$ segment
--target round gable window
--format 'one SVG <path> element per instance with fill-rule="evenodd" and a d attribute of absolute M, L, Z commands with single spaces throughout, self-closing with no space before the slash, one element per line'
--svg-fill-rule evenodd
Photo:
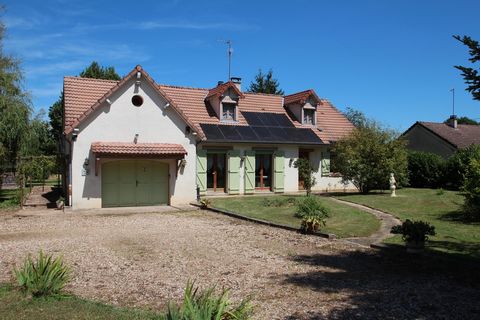
<path fill-rule="evenodd" d="M 140 107 L 143 103 L 144 102 L 142 96 L 138 95 L 134 95 L 131 100 L 133 105 L 137 107 Z"/>

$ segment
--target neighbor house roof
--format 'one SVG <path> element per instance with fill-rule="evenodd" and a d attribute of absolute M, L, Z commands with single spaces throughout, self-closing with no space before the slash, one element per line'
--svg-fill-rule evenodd
<path fill-rule="evenodd" d="M 228 82 L 212 89 L 196 88 L 154 84 L 153 80 L 148 76 L 141 67 L 137 66 L 129 75 L 120 81 L 113 81 L 74 77 L 64 77 L 65 106 L 65 132 L 69 133 L 76 126 L 126 81 L 127 77 L 130 77 L 140 70 L 146 76 L 157 89 L 159 93 L 168 101 L 194 131 L 198 132 L 201 139 L 206 138 L 200 124 L 227 124 L 219 120 L 206 98 L 220 94 L 230 87 L 238 89 L 233 83 Z M 347 134 L 353 129 L 353 125 L 327 100 L 318 98 L 313 90 L 307 90 L 297 94 L 293 94 L 285 97 L 294 97 L 298 101 L 306 99 L 313 93 L 319 102 L 317 109 L 317 127 L 309 127 L 325 144 L 336 141 Z M 305 128 L 285 107 L 284 97 L 280 95 L 240 92 L 243 98 L 238 100 L 238 121 L 229 125 L 249 126 L 242 112 L 274 113 L 286 115 L 294 127 Z"/>
<path fill-rule="evenodd" d="M 424 127 L 428 130 L 435 134 L 455 147 L 460 149 L 465 148 L 473 144 L 476 145 L 480 145 L 480 126 L 476 125 L 458 124 L 456 129 L 446 123 L 426 122 L 421 122 L 417 122 L 404 133 L 405 135 L 412 128 L 416 125 L 420 125 Z"/>
<path fill-rule="evenodd" d="M 178 144 L 162 143 L 135 143 L 113 142 L 93 142 L 91 146 L 92 152 L 98 154 L 121 155 L 149 155 L 153 156 L 170 155 L 184 155 L 188 153 L 185 150 L 182 145 Z"/>

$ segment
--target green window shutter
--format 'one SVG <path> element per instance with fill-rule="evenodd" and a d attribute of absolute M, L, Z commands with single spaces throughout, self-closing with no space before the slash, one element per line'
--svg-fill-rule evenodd
<path fill-rule="evenodd" d="M 328 152 L 322 152 L 321 157 L 322 157 L 321 164 L 321 172 L 322 176 L 329 176 L 330 174 L 330 153 Z"/>
<path fill-rule="evenodd" d="M 207 166 L 207 154 L 206 150 L 197 150 L 197 162 L 196 179 L 197 187 L 201 188 L 200 189 L 200 194 L 205 194 L 207 188 L 206 180 L 207 182 L 207 172 L 206 174 Z"/>
<path fill-rule="evenodd" d="M 274 192 L 284 192 L 284 163 L 285 165 L 284 156 L 284 152 L 282 151 L 277 151 L 273 154 L 274 160 Z"/>
<path fill-rule="evenodd" d="M 245 153 L 244 168 L 245 166 L 244 179 L 244 186 L 245 192 L 246 194 L 250 194 L 254 192 L 255 188 L 255 151 L 246 151 Z"/>
<path fill-rule="evenodd" d="M 239 194 L 240 180 L 240 150 L 231 150 L 227 152 L 228 162 L 228 194 Z"/>

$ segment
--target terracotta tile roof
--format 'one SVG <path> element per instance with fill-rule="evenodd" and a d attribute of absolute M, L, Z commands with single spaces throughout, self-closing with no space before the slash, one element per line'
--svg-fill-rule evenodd
<path fill-rule="evenodd" d="M 115 81 L 95 79 L 76 77 L 64 77 L 64 87 L 65 119 L 64 128 L 71 127 L 74 122 L 78 119 L 111 89 L 117 85 L 119 81 Z"/>
<path fill-rule="evenodd" d="M 178 144 L 158 143 L 137 143 L 111 142 L 93 142 L 91 146 L 92 152 L 98 154 L 125 155 L 184 155 L 188 153 L 185 150 L 182 145 Z"/>
<path fill-rule="evenodd" d="M 285 96 L 284 104 L 287 105 L 294 103 L 301 103 L 301 104 L 305 103 L 308 98 L 313 95 L 315 99 L 319 102 L 320 102 L 320 98 L 318 97 L 313 89 L 308 89 L 310 90 L 307 90 L 292 94 Z"/>
<path fill-rule="evenodd" d="M 97 106 L 99 105 L 99 101 L 104 101 L 114 89 L 120 86 L 122 81 L 111 81 L 73 77 L 65 77 L 64 81 L 65 103 L 65 129 L 71 130 Z M 174 108 L 187 123 L 198 133 L 201 140 L 205 137 L 200 126 L 201 123 L 210 124 L 229 124 L 220 121 L 211 106 L 204 101 L 212 90 L 207 89 L 154 84 L 152 79 L 145 73 L 146 77 L 155 85 L 159 92 Z M 353 125 L 328 101 L 320 99 L 317 109 L 317 128 L 311 128 L 325 143 L 333 142 L 346 135 L 353 129 Z M 284 106 L 284 97 L 272 94 L 246 93 L 241 94 L 245 97 L 239 100 L 238 106 L 239 110 L 237 122 L 231 123 L 233 125 L 248 125 L 241 112 L 262 112 L 286 114 L 296 127 L 304 127 Z M 307 99 L 313 93 L 318 98 L 312 90 L 308 90 L 287 96 L 292 101 L 291 97 Z M 136 68 L 131 72 L 137 72 Z"/>
<path fill-rule="evenodd" d="M 471 145 L 480 145 L 480 125 L 473 125 L 459 124 L 456 129 L 444 123 L 426 122 L 416 122 L 429 130 L 442 138 L 454 146 L 458 148 L 465 148 Z"/>
<path fill-rule="evenodd" d="M 220 95 L 224 93 L 227 89 L 232 88 L 242 99 L 244 96 L 243 94 L 232 81 L 228 81 L 228 82 L 221 84 L 216 87 L 209 90 L 207 95 L 204 99 L 208 99 L 214 96 Z"/>

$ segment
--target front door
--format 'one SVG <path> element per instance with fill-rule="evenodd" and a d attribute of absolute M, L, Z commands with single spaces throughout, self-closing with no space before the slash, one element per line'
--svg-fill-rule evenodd
<path fill-rule="evenodd" d="M 271 190 L 272 174 L 271 176 L 272 168 L 271 164 L 272 154 L 255 154 L 255 188 L 258 190 Z"/>
<path fill-rule="evenodd" d="M 102 166 L 102 207 L 138 206 L 168 204 L 168 164 L 157 161 L 147 160 L 121 160 L 117 161 L 106 162 Z"/>
<path fill-rule="evenodd" d="M 219 191 L 225 191 L 226 182 L 225 175 L 226 169 L 225 162 L 226 164 L 225 157 L 225 153 L 208 153 L 207 156 L 207 189 L 213 190 L 214 192 Z"/>

